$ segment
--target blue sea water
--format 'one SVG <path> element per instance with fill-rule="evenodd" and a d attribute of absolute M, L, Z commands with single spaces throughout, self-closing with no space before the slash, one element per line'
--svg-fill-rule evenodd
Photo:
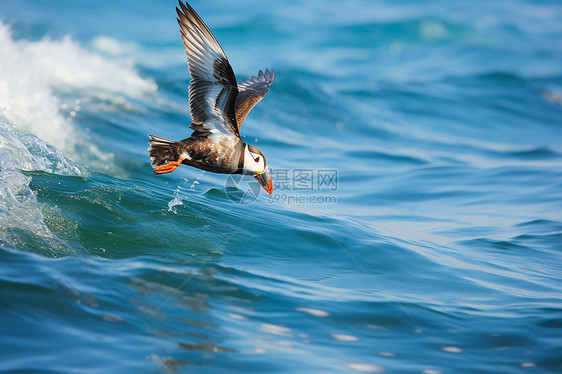
<path fill-rule="evenodd" d="M 209 0 L 191 2 L 224 48 L 239 81 L 272 67 L 278 76 L 268 95 L 252 111 L 241 128 L 245 141 L 264 150 L 277 188 L 269 198 L 263 190 L 256 197 L 251 184 L 183 166 L 167 176 L 153 176 L 147 152 L 147 133 L 178 140 L 189 135 L 186 91 L 189 79 L 175 15 L 175 1 L 1 0 L 0 5 L 0 371 L 15 373 L 354 373 L 554 373 L 562 370 L 562 5 L 558 1 L 504 0 L 459 2 L 435 1 L 310 0 L 277 2 Z"/>

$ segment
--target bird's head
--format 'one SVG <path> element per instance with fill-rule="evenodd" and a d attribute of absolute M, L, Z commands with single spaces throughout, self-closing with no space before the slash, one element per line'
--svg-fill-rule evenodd
<path fill-rule="evenodd" d="M 258 148 L 246 143 L 244 153 L 244 158 L 243 173 L 249 175 L 253 175 L 263 188 L 271 195 L 273 190 L 273 185 L 271 175 L 267 166 L 266 159 L 262 151 Z"/>

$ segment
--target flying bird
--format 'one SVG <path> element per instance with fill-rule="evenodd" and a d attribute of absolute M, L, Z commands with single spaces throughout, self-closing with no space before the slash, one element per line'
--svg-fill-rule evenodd
<path fill-rule="evenodd" d="M 272 178 L 268 168 L 265 156 L 260 149 L 241 140 L 239 130 L 248 113 L 266 94 L 275 78 L 275 72 L 271 70 L 259 71 L 258 75 L 237 84 L 234 72 L 223 50 L 210 30 L 190 5 L 179 0 L 179 8 L 176 7 L 181 36 L 187 57 L 189 72 L 192 79 L 188 93 L 190 113 L 192 121 L 190 127 L 193 131 L 190 137 L 179 141 L 174 141 L 150 135 L 148 151 L 156 174 L 171 173 L 181 164 L 216 173 L 253 175 L 265 190 L 271 195 L 273 188 Z"/>

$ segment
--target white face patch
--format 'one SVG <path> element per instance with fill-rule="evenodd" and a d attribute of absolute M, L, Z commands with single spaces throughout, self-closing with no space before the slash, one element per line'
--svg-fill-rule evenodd
<path fill-rule="evenodd" d="M 265 160 L 263 156 L 259 154 L 252 153 L 249 148 L 247 144 L 245 148 L 244 166 L 244 170 L 245 174 L 260 174 L 264 172 L 266 167 L 265 166 Z"/>

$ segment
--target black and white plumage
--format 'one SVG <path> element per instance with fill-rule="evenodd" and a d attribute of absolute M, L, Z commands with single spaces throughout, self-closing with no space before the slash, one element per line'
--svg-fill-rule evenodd
<path fill-rule="evenodd" d="M 217 173 L 253 174 L 270 195 L 273 187 L 271 178 L 263 152 L 256 147 L 245 143 L 240 138 L 239 129 L 250 110 L 266 95 L 276 75 L 273 70 L 260 71 L 258 75 L 237 84 L 235 75 L 224 52 L 212 33 L 190 5 L 179 0 L 180 8 L 176 8 L 183 43 L 187 57 L 189 70 L 192 79 L 189 89 L 189 105 L 192 121 L 190 128 L 194 130 L 189 138 L 179 141 L 173 141 L 149 135 L 149 151 L 156 174 L 170 173 L 182 164 Z"/>

